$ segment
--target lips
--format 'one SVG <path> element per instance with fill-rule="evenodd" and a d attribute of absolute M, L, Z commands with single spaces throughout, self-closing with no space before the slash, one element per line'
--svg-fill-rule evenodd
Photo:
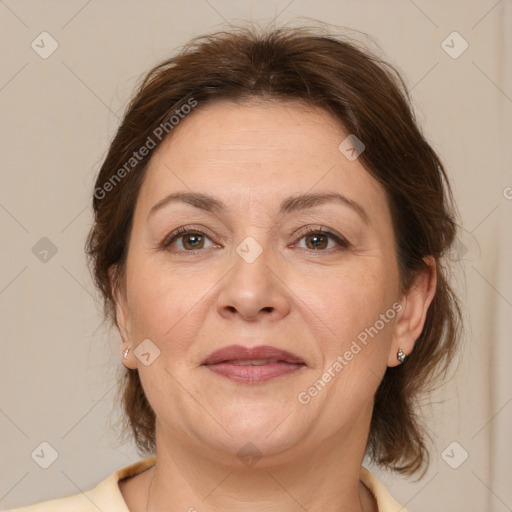
<path fill-rule="evenodd" d="M 220 349 L 210 354 L 202 363 L 204 365 L 213 365 L 221 363 L 242 364 L 253 364 L 257 365 L 266 364 L 261 361 L 268 360 L 272 362 L 279 362 L 293 364 L 305 364 L 303 360 L 298 356 L 292 353 L 267 345 L 252 347 L 244 347 L 240 345 L 231 345 Z"/>
<path fill-rule="evenodd" d="M 256 384 L 294 373 L 306 366 L 303 360 L 295 354 L 269 346 L 261 346 L 249 348 L 238 345 L 230 345 L 212 353 L 201 364 L 218 375 L 239 383 Z"/>

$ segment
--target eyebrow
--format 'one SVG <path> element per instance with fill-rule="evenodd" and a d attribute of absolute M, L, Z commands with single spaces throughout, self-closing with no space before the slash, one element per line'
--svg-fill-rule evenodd
<path fill-rule="evenodd" d="M 287 214 L 333 202 L 346 206 L 350 208 L 359 215 L 366 224 L 370 224 L 368 215 L 361 205 L 339 193 L 332 192 L 330 193 L 309 193 L 287 197 L 281 202 L 279 210 L 280 214 Z M 182 202 L 203 210 L 219 214 L 231 211 L 223 202 L 207 194 L 194 192 L 176 192 L 166 196 L 155 204 L 151 209 L 148 215 L 148 218 L 163 207 L 176 202 Z"/>

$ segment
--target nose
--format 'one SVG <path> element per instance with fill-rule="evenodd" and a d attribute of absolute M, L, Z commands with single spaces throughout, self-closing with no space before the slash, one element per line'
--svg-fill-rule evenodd
<path fill-rule="evenodd" d="M 237 316 L 246 321 L 257 321 L 261 320 L 274 321 L 286 316 L 290 309 L 289 299 L 290 291 L 285 281 L 286 277 L 282 268 L 277 268 L 271 249 L 264 249 L 254 260 L 244 257 L 244 253 L 233 252 L 233 264 L 231 269 L 220 283 L 221 289 L 218 296 L 218 313 L 227 319 L 232 319 Z"/>

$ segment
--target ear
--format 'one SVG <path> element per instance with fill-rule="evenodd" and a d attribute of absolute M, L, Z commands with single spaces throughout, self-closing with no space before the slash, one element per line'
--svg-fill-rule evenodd
<path fill-rule="evenodd" d="M 118 265 L 112 265 L 109 269 L 110 286 L 115 303 L 115 316 L 116 322 L 121 338 L 121 344 L 120 348 L 121 356 L 121 360 L 124 366 L 130 369 L 134 369 L 137 367 L 133 353 L 133 344 L 131 339 L 130 318 L 128 311 L 125 291 L 119 282 L 118 269 Z M 130 347 L 126 358 L 123 357 L 123 352 Z"/>
<path fill-rule="evenodd" d="M 416 279 L 408 291 L 405 293 L 400 302 L 403 308 L 394 328 L 391 349 L 388 359 L 388 366 L 392 367 L 400 364 L 397 358 L 397 353 L 400 348 L 404 352 L 406 356 L 412 352 L 416 341 L 422 332 L 429 307 L 435 295 L 437 279 L 436 262 L 434 258 L 430 256 L 423 259 L 428 266 Z"/>

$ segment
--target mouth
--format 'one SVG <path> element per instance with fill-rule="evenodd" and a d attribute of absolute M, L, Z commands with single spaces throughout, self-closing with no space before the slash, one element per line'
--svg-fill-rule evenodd
<path fill-rule="evenodd" d="M 289 352 L 269 346 L 245 347 L 238 345 L 232 345 L 213 352 L 201 364 L 214 373 L 234 381 L 244 383 L 259 383 L 294 373 L 305 367 L 305 362 L 298 356 Z"/>

